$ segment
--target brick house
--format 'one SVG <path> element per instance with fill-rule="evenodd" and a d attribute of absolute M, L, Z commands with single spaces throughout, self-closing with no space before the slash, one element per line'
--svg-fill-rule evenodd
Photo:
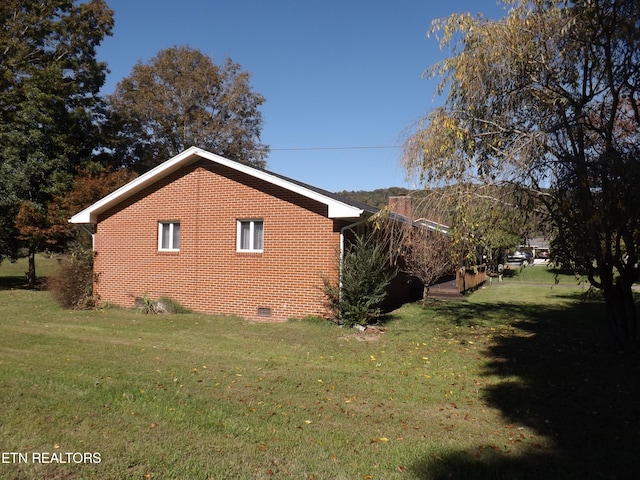
<path fill-rule="evenodd" d="M 69 222 L 95 225 L 94 241 L 96 282 L 93 289 L 102 301 L 129 308 L 145 295 L 152 299 L 166 296 L 197 312 L 279 320 L 325 314 L 322 276 L 337 279 L 336 255 L 352 230 L 365 223 L 378 209 L 345 200 L 333 194 L 282 176 L 235 162 L 195 147 L 191 147 L 129 183 L 72 217 Z"/>

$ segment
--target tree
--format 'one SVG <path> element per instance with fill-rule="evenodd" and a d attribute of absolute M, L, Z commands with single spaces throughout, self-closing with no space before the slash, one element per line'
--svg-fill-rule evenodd
<path fill-rule="evenodd" d="M 96 49 L 106 34 L 110 36 L 113 23 L 113 13 L 103 0 L 91 0 L 77 4 L 71 0 L 5 0 L 0 7 L 0 17 L 3 27 L 0 31 L 0 187 L 2 208 L 0 212 L 0 257 L 15 256 L 19 247 L 25 246 L 32 257 L 36 243 L 31 242 L 35 237 L 23 234 L 30 228 L 24 221 L 40 222 L 49 210 L 47 205 L 55 195 L 62 195 L 69 187 L 77 167 L 89 161 L 99 140 L 102 105 L 98 92 L 105 80 L 106 64 L 96 61 Z M 21 210 L 21 235 L 16 229 L 16 217 Z M 29 282 L 35 283 L 35 269 L 30 269 Z M 38 229 L 43 224 L 37 223 L 31 226 Z M 22 238 L 21 242 L 14 241 L 18 235 Z"/>
<path fill-rule="evenodd" d="M 74 179 L 69 191 L 63 196 L 54 195 L 51 200 L 42 205 L 28 201 L 22 201 L 18 207 L 18 212 L 14 220 L 17 233 L 17 239 L 23 242 L 27 249 L 28 263 L 27 279 L 30 287 L 34 287 L 36 279 L 35 264 L 35 254 L 40 251 L 63 251 L 73 239 L 72 257 L 86 259 L 87 255 L 82 256 L 80 250 L 83 247 L 91 250 L 91 243 L 79 241 L 77 228 L 68 223 L 69 217 L 132 180 L 138 175 L 124 168 L 114 171 L 109 168 L 104 168 L 93 166 L 93 169 L 87 168 L 81 169 Z"/>
<path fill-rule="evenodd" d="M 26 274 L 29 287 L 34 288 L 36 281 L 35 256 L 37 252 L 45 250 L 60 250 L 72 236 L 72 228 L 67 222 L 67 216 L 58 208 L 58 204 L 54 200 L 43 206 L 31 201 L 24 201 L 20 203 L 15 220 L 15 225 L 18 233 L 17 239 L 22 241 L 28 251 L 28 269 Z"/>
<path fill-rule="evenodd" d="M 402 269 L 420 280 L 424 286 L 423 293 L 423 302 L 427 302 L 429 287 L 446 274 L 451 273 L 451 241 L 443 232 L 429 229 L 423 225 L 419 225 L 404 229 L 405 238 L 402 239 L 403 245 L 401 253 Z"/>
<path fill-rule="evenodd" d="M 425 288 L 423 298 L 427 297 L 429 286 L 444 275 L 453 271 L 458 267 L 474 267 L 484 263 L 490 271 L 496 271 L 507 250 L 519 244 L 534 233 L 531 220 L 515 205 L 509 192 L 491 185 L 460 184 L 424 190 L 412 193 L 411 221 L 399 221 L 393 214 L 393 208 L 384 208 L 374 216 L 373 224 L 380 239 L 386 246 L 390 263 L 421 280 Z"/>
<path fill-rule="evenodd" d="M 110 167 L 103 168 L 94 166 L 80 169 L 74 178 L 73 183 L 71 188 L 64 197 L 59 199 L 60 208 L 66 212 L 67 218 L 72 215 L 91 205 L 117 189 L 133 180 L 137 177 L 136 173 L 124 168 L 114 170 Z"/>
<path fill-rule="evenodd" d="M 141 173 L 151 168 L 191 146 L 197 146 L 230 159 L 258 167 L 264 167 L 268 148 L 259 142 L 263 117 L 258 109 L 264 102 L 264 97 L 252 91 L 249 83 L 250 75 L 228 58 L 222 66 L 215 65 L 210 58 L 195 49 L 187 47 L 173 47 L 161 51 L 146 64 L 140 63 L 135 65 L 129 77 L 119 82 L 113 94 L 108 97 L 113 128 L 117 132 L 115 145 L 116 161 Z"/>
<path fill-rule="evenodd" d="M 384 254 L 386 263 L 396 269 L 420 280 L 423 286 L 423 302 L 427 301 L 430 286 L 445 275 L 452 272 L 452 263 L 453 254 L 451 246 L 451 240 L 447 232 L 447 226 L 430 220 L 434 218 L 441 220 L 442 211 L 429 211 L 434 194 L 420 198 L 419 207 L 414 205 L 413 198 L 409 199 L 411 212 L 406 216 L 408 212 L 398 213 L 393 205 L 383 208 L 375 215 L 370 220 L 373 230 L 375 240 Z M 413 214 L 418 211 L 426 215 L 414 220 Z"/>
<path fill-rule="evenodd" d="M 327 278 L 323 278 L 324 286 L 324 292 L 327 297 L 328 306 L 336 320 L 348 326 L 360 325 L 365 326 L 381 315 L 381 305 L 387 295 L 387 289 L 397 272 L 391 268 L 387 260 L 383 245 L 370 236 L 360 235 L 355 235 L 354 241 L 347 247 L 341 258 L 338 258 L 340 276 L 338 284 L 333 283 Z"/>
<path fill-rule="evenodd" d="M 454 265 L 470 267 L 485 263 L 490 271 L 495 272 L 499 263 L 503 262 L 506 251 L 518 245 L 523 244 L 542 228 L 538 223 L 535 213 L 518 207 L 518 198 L 512 187 L 507 185 L 479 184 L 462 182 L 449 187 L 438 189 L 436 206 L 430 208 L 446 209 L 451 213 L 445 223 L 451 226 L 449 233 L 452 239 L 452 260 Z"/>
<path fill-rule="evenodd" d="M 553 243 L 557 260 L 571 261 L 586 274 L 591 284 L 603 292 L 614 340 L 619 348 L 632 349 L 637 345 L 637 317 L 631 288 L 638 275 L 638 250 L 640 246 L 640 148 L 640 4 L 635 0 L 596 0 L 575 2 L 562 0 L 513 0 L 503 2 L 512 7 L 504 18 L 495 22 L 481 16 L 457 15 L 433 23 L 432 32 L 441 36 L 441 46 L 450 48 L 451 55 L 431 68 L 426 74 L 443 78 L 437 92 L 447 95 L 444 105 L 431 112 L 406 143 L 404 165 L 425 182 L 494 184 L 515 186 L 519 206 L 540 211 L 558 232 Z"/>
<path fill-rule="evenodd" d="M 38 216 L 38 212 L 31 212 L 27 205 L 21 205 L 20 214 L 17 221 L 20 233 L 34 243 L 45 244 L 50 250 L 63 244 L 67 255 L 61 261 L 59 267 L 54 275 L 48 278 L 47 286 L 56 301 L 65 308 L 73 308 L 82 309 L 95 307 L 97 299 L 93 295 L 93 285 L 98 276 L 93 274 L 94 252 L 89 227 L 78 228 L 68 223 L 68 218 L 83 209 L 132 180 L 138 175 L 127 169 L 114 170 L 94 165 L 90 168 L 84 168 L 75 176 L 71 190 L 63 197 L 54 197 L 47 207 L 50 212 L 47 216 L 42 215 Z M 33 215 L 27 223 L 29 227 L 23 228 L 22 215 Z M 30 268 L 34 263 L 30 254 L 29 261 Z"/>

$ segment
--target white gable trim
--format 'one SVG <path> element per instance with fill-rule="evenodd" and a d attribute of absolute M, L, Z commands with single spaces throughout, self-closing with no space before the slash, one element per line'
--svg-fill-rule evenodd
<path fill-rule="evenodd" d="M 341 218 L 350 219 L 360 218 L 364 211 L 357 207 L 340 201 L 288 180 L 269 173 L 225 158 L 196 147 L 190 148 L 154 168 L 106 196 L 97 202 L 76 214 L 69 219 L 69 223 L 86 224 L 95 224 L 99 215 L 124 200 L 177 170 L 196 161 L 196 157 L 202 158 L 278 186 L 324 204 L 328 206 L 328 217 L 335 219 Z"/>

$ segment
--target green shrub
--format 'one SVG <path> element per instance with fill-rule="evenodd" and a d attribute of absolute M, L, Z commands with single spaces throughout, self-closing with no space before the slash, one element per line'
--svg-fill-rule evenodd
<path fill-rule="evenodd" d="M 138 309 L 140 313 L 147 314 L 154 314 L 159 313 L 156 307 L 156 302 L 149 297 L 146 293 L 143 297 L 137 298 L 135 300 L 135 305 Z"/>
<path fill-rule="evenodd" d="M 386 297 L 388 287 L 396 272 L 389 268 L 386 256 L 381 245 L 357 234 L 354 241 L 345 251 L 341 263 L 341 280 L 340 285 L 334 285 L 328 279 L 324 278 L 324 290 L 329 308 L 337 320 L 347 326 L 360 325 L 364 326 L 372 323 L 381 313 L 380 306 Z"/>
<path fill-rule="evenodd" d="M 83 247 L 77 244 L 72 246 L 68 256 L 62 259 L 59 267 L 55 273 L 48 278 L 48 288 L 54 298 L 63 308 L 72 309 L 90 309 L 96 307 L 96 300 L 93 295 L 93 283 L 94 279 L 93 268 L 93 262 L 94 254 L 92 250 Z"/>

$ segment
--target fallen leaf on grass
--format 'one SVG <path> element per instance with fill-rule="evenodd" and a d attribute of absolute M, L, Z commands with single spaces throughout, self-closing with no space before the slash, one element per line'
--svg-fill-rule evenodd
<path fill-rule="evenodd" d="M 389 441 L 390 440 L 386 437 L 377 437 L 372 439 L 371 443 L 376 443 L 380 442 L 385 443 Z"/>

